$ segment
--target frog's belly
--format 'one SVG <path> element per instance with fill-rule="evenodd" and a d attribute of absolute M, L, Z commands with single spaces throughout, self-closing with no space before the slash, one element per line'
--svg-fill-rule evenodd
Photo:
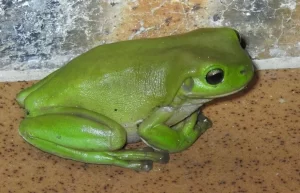
<path fill-rule="evenodd" d="M 165 123 L 170 126 L 171 126 L 176 124 L 180 122 L 189 116 L 196 111 L 205 103 L 209 102 L 212 99 L 193 99 L 195 100 L 191 100 L 183 104 L 179 107 L 178 108 L 174 108 L 174 112 L 172 117 Z"/>
<path fill-rule="evenodd" d="M 137 132 L 137 127 L 136 125 L 132 126 L 124 125 L 123 126 L 125 129 L 127 133 L 127 143 L 135 143 L 141 141 L 141 139 Z"/>

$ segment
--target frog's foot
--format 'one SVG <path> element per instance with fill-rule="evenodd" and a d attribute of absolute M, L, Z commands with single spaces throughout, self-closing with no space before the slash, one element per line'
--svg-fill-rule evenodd
<path fill-rule="evenodd" d="M 26 141 L 42 150 L 64 158 L 70 159 L 87 163 L 103 164 L 114 165 L 139 171 L 149 171 L 152 167 L 152 162 L 160 162 L 165 163 L 169 158 L 167 153 L 154 151 L 147 148 L 143 150 L 121 150 L 124 146 L 126 142 L 126 132 L 122 126 L 110 119 L 92 112 L 88 112 L 84 110 L 79 111 L 73 108 L 58 108 L 49 110 L 47 114 L 40 115 L 32 117 L 28 117 L 21 122 L 19 131 L 20 133 Z"/>
<path fill-rule="evenodd" d="M 48 141 L 36 138 L 34 139 L 29 137 L 23 136 L 28 142 L 42 150 L 47 152 L 67 159 L 71 159 L 76 161 L 80 161 L 86 163 L 100 164 L 113 165 L 125 168 L 132 169 L 136 171 L 150 171 L 152 168 L 154 162 L 166 163 L 169 159 L 169 154 L 162 152 L 149 151 L 149 149 L 141 150 L 128 150 L 106 151 L 87 151 L 71 149 L 67 147 L 61 146 Z"/>
<path fill-rule="evenodd" d="M 194 112 L 191 116 L 187 117 L 186 119 L 179 123 L 170 127 L 163 123 L 156 123 L 158 119 L 162 116 L 163 115 L 159 114 L 159 118 L 153 117 L 148 118 L 148 120 L 144 121 L 138 130 L 139 134 L 144 142 L 155 148 L 165 150 L 172 153 L 175 152 L 179 152 L 186 149 L 192 145 L 204 131 L 211 127 L 211 123 L 206 117 L 201 114 L 198 114 L 198 112 Z"/>
<path fill-rule="evenodd" d="M 146 148 L 135 150 L 122 150 L 110 152 L 106 152 L 108 156 L 109 155 L 115 158 L 116 159 L 114 165 L 118 165 L 119 166 L 124 167 L 123 165 L 119 165 L 117 164 L 123 164 L 123 161 L 129 161 L 131 169 L 133 169 L 137 171 L 148 171 L 152 169 L 153 162 L 157 162 L 163 164 L 168 163 L 170 156 L 169 158 L 169 153 L 167 152 L 154 151 L 151 147 L 146 147 Z M 132 167 L 131 166 L 134 166 L 134 168 Z"/>
<path fill-rule="evenodd" d="M 201 113 L 199 113 L 198 116 L 197 122 L 194 128 L 194 129 L 199 131 L 201 135 L 203 133 L 208 129 L 212 127 L 212 122 L 206 117 Z"/>
<path fill-rule="evenodd" d="M 154 162 L 158 162 L 162 164 L 167 164 L 170 158 L 169 155 L 169 153 L 165 151 L 155 151 L 153 148 L 149 147 L 143 147 L 145 148 L 134 150 L 121 150 L 114 152 L 110 152 L 110 154 L 119 159 L 126 160 L 146 160 Z"/>
<path fill-rule="evenodd" d="M 212 122 L 206 117 L 203 114 L 196 112 L 194 113 L 184 121 L 184 125 L 181 130 L 182 136 L 184 136 L 186 142 L 188 141 L 193 142 L 208 129 L 212 126 Z"/>
<path fill-rule="evenodd" d="M 160 157 L 159 162 L 159 163 L 164 164 L 168 163 L 170 158 L 169 153 L 166 151 L 159 151 L 162 155 L 162 157 Z M 154 152 L 155 150 L 151 147 L 147 146 L 149 147 L 145 147 L 141 149 L 141 151 L 148 152 Z"/>

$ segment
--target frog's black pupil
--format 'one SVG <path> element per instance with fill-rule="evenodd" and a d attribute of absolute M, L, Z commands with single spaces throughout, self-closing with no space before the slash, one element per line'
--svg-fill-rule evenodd
<path fill-rule="evenodd" d="M 212 84 L 210 85 L 215 85 L 221 83 L 223 81 L 224 77 L 224 72 L 223 70 L 218 68 L 219 69 L 214 69 L 208 72 L 206 76 L 206 79 L 207 83 Z"/>

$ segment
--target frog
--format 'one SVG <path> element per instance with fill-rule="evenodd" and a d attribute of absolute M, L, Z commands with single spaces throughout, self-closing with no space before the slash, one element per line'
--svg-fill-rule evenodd
<path fill-rule="evenodd" d="M 240 91 L 249 85 L 254 73 L 254 68 L 252 60 L 242 43 L 241 36 L 235 29 L 224 27 L 218 28 L 202 28 L 179 34 L 162 37 L 128 40 L 112 43 L 97 46 L 75 58 L 38 82 L 18 93 L 16 99 L 25 110 L 26 116 L 21 122 L 19 128 L 19 133 L 25 141 L 43 151 L 63 158 L 85 163 L 111 165 L 138 171 L 150 171 L 155 163 L 165 164 L 169 162 L 171 153 L 181 152 L 191 147 L 200 136 L 212 126 L 212 122 L 201 112 L 202 106 L 214 99 L 230 95 Z M 128 144 L 143 142 L 145 147 L 141 148 L 128 148 Z"/>

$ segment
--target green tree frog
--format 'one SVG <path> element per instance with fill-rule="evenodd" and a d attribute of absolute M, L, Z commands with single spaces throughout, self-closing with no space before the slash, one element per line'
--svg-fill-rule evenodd
<path fill-rule="evenodd" d="M 17 96 L 17 102 L 27 110 L 27 116 L 20 124 L 19 133 L 29 143 L 44 151 L 62 157 L 87 163 L 108 164 L 132 169 L 138 171 L 148 171 L 152 169 L 153 162 L 165 163 L 169 161 L 169 153 L 179 152 L 191 146 L 204 131 L 211 127 L 211 122 L 199 112 L 199 107 L 210 100 L 235 93 L 243 89 L 252 78 L 254 73 L 253 64 L 247 53 L 241 45 L 240 38 L 235 30 L 228 28 L 203 28 L 183 34 L 157 38 L 126 41 L 98 46 L 72 60 L 61 68 L 47 76 L 36 84 L 20 92 Z M 126 144 L 141 141 L 148 145 L 145 149 L 123 149 Z"/>

